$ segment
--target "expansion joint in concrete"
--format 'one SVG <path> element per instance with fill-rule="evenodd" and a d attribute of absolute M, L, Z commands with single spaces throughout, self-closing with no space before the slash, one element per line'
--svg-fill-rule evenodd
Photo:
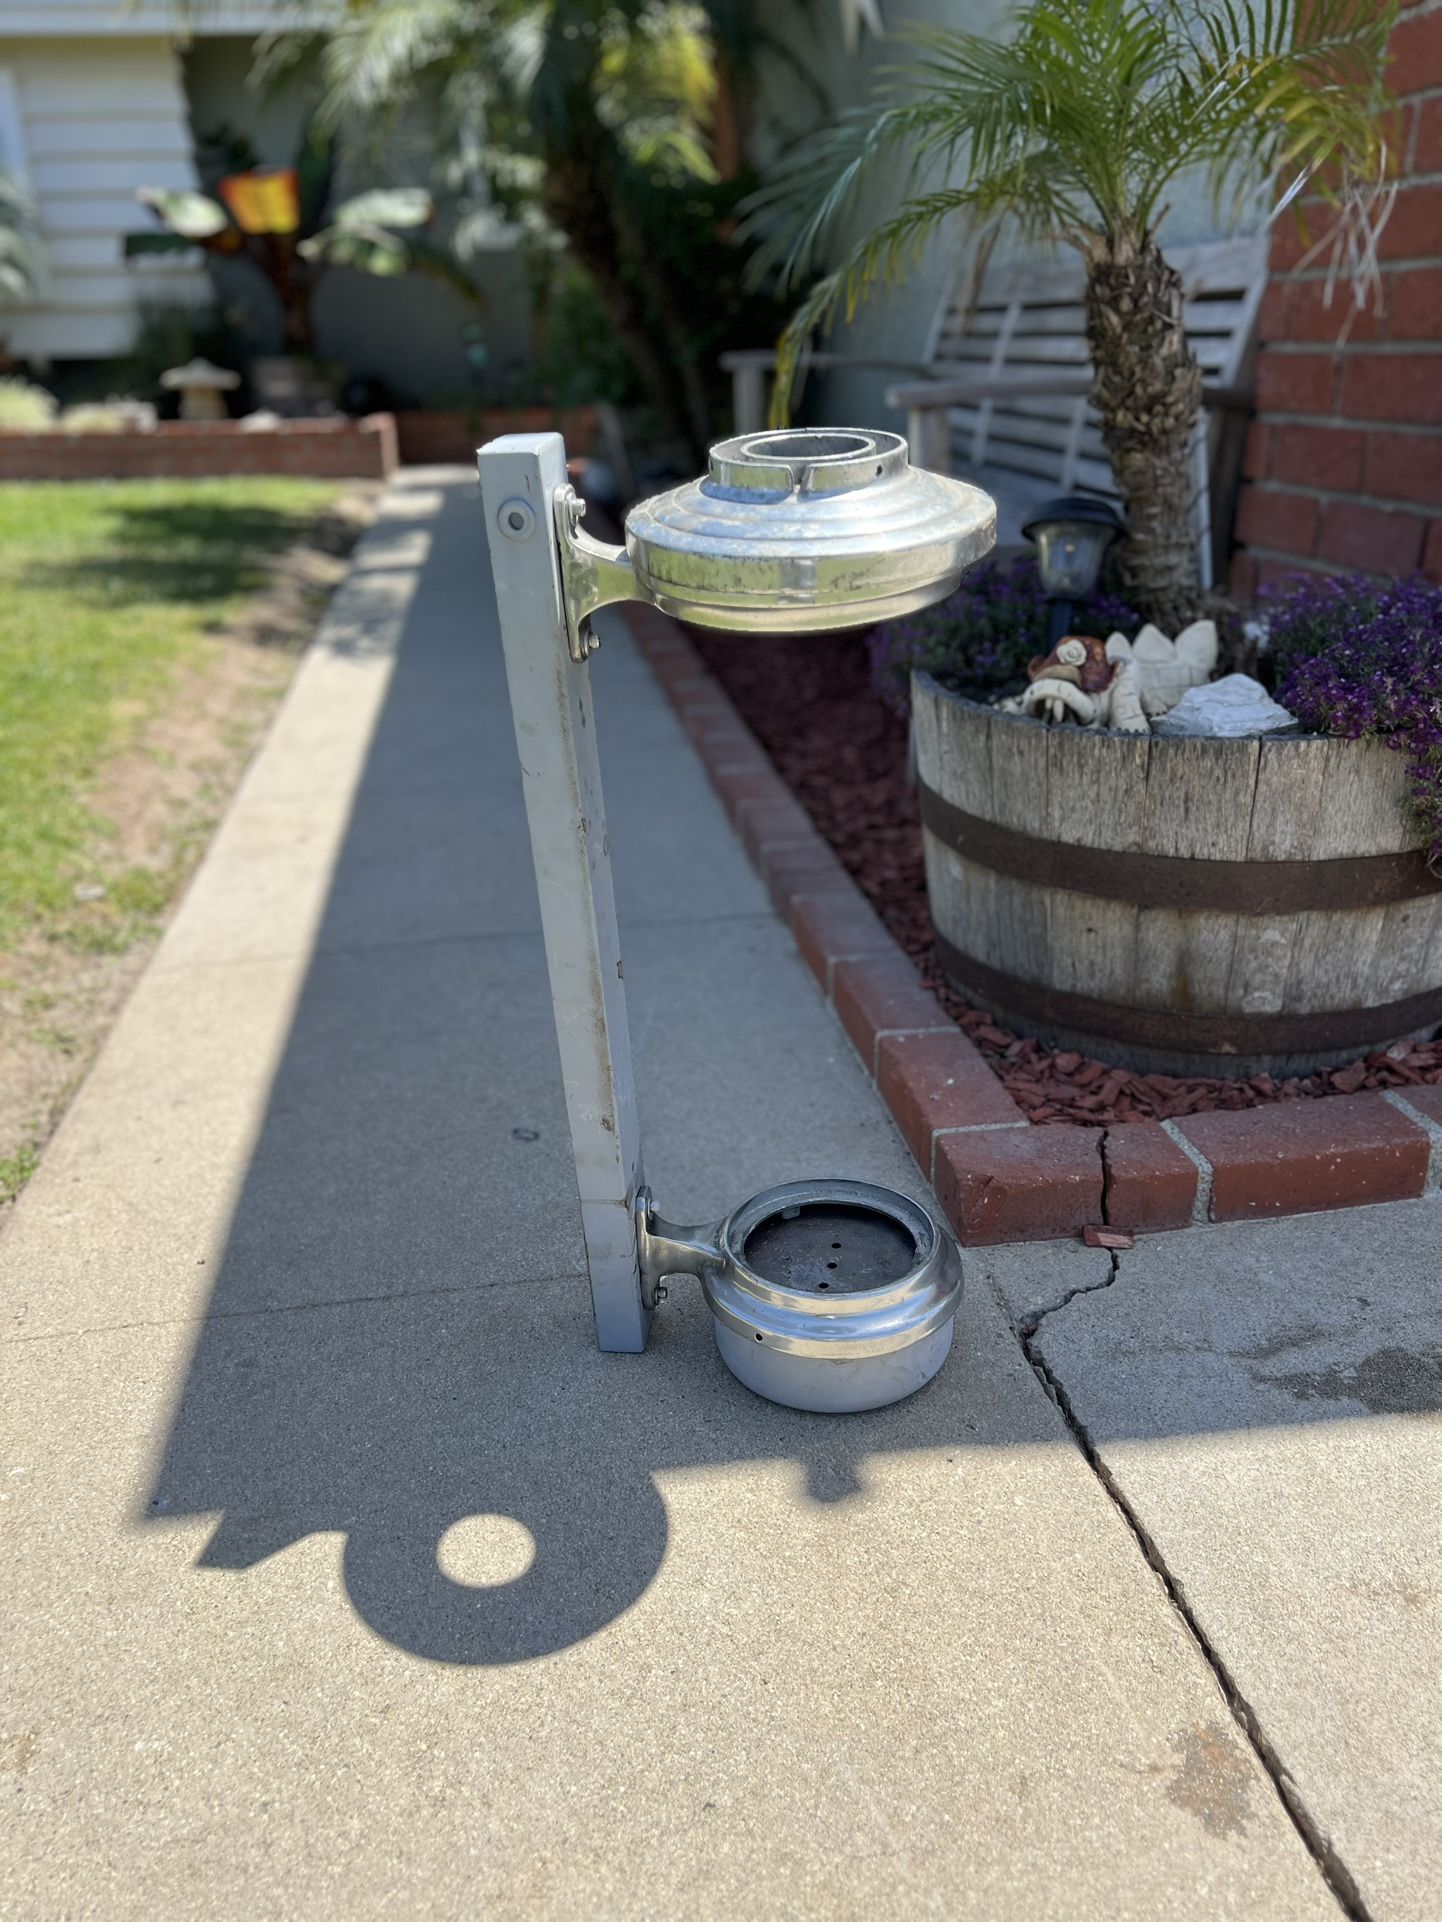
<path fill-rule="evenodd" d="M 1159 1125 L 1163 1131 L 1193 1164 L 1197 1171 L 1198 1179 L 1192 1214 L 1192 1226 L 1209 1226 L 1214 1174 L 1212 1164 L 1181 1130 L 1174 1119 L 1162 1119 Z"/>
<path fill-rule="evenodd" d="M 1237 1727 L 1267 1775 L 1287 1815 L 1347 1922 L 1375 1922 L 1346 1863 L 1307 1809 L 1298 1788 L 1227 1665 L 1197 1619 L 1182 1588 L 1074 1410 L 1062 1384 L 1037 1347 L 1036 1336 L 1041 1321 L 1076 1296 L 1110 1287 L 1119 1273 L 1120 1255 L 1112 1254 L 1112 1277 L 1092 1288 L 1074 1290 L 1053 1308 L 1027 1321 L 1018 1331 L 1022 1352 L 1045 1392 L 1056 1406 L 1088 1464 L 1127 1527 L 1185 1629 L 1209 1667 Z"/>
<path fill-rule="evenodd" d="M 1427 1176 L 1427 1189 L 1432 1190 L 1442 1189 L 1442 1125 L 1406 1099 L 1405 1090 L 1383 1089 L 1382 1098 L 1398 1112 L 1426 1133 L 1430 1142 Z"/>

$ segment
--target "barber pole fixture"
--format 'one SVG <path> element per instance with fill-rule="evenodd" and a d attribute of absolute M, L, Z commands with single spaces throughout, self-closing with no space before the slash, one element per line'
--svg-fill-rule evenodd
<path fill-rule="evenodd" d="M 700 1279 L 725 1364 L 754 1391 L 789 1406 L 833 1413 L 882 1406 L 917 1390 L 937 1372 L 949 1350 L 962 1284 L 960 1257 L 949 1233 L 922 1205 L 892 1190 L 838 1179 L 800 1181 L 760 1193 L 712 1227 L 680 1227 L 657 1216 L 644 1180 L 588 664 L 598 644 L 590 619 L 605 604 L 640 599 L 695 625 L 745 632 L 813 632 L 869 625 L 944 598 L 995 542 L 995 506 L 979 489 L 910 466 L 905 441 L 884 432 L 823 429 L 742 435 L 713 447 L 705 477 L 638 505 L 627 518 L 624 546 L 603 545 L 579 529 L 584 507 L 568 483 L 560 435 L 505 435 L 480 449 L 478 461 L 567 1100 L 598 1343 L 607 1352 L 641 1352 L 670 1274 Z"/>

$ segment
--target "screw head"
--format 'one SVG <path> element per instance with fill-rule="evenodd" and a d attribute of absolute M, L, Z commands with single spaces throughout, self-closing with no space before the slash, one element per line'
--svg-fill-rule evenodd
<path fill-rule="evenodd" d="M 502 502 L 497 512 L 497 523 L 502 534 L 508 539 L 519 542 L 529 539 L 535 530 L 537 522 L 535 511 L 528 502 L 519 497 L 512 497 Z"/>

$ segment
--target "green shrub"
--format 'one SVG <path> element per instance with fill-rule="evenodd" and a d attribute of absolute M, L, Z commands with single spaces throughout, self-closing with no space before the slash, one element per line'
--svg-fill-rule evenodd
<path fill-rule="evenodd" d="M 0 431 L 24 432 L 44 429 L 52 425 L 56 414 L 56 400 L 47 390 L 18 377 L 0 377 Z"/>

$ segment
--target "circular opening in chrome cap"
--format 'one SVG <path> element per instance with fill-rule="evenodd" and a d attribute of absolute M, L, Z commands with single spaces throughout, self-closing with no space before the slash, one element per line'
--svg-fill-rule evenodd
<path fill-rule="evenodd" d="M 870 452 L 875 444 L 871 437 L 858 432 L 839 432 L 831 430 L 803 430 L 792 432 L 776 432 L 738 437 L 738 444 L 744 446 L 753 459 L 786 461 L 844 457 Z"/>
<path fill-rule="evenodd" d="M 826 494 L 860 487 L 906 472 L 909 456 L 905 440 L 894 434 L 870 430 L 804 429 L 752 433 L 733 437 L 712 447 L 703 491 L 729 497 L 777 499 L 793 493 Z"/>

